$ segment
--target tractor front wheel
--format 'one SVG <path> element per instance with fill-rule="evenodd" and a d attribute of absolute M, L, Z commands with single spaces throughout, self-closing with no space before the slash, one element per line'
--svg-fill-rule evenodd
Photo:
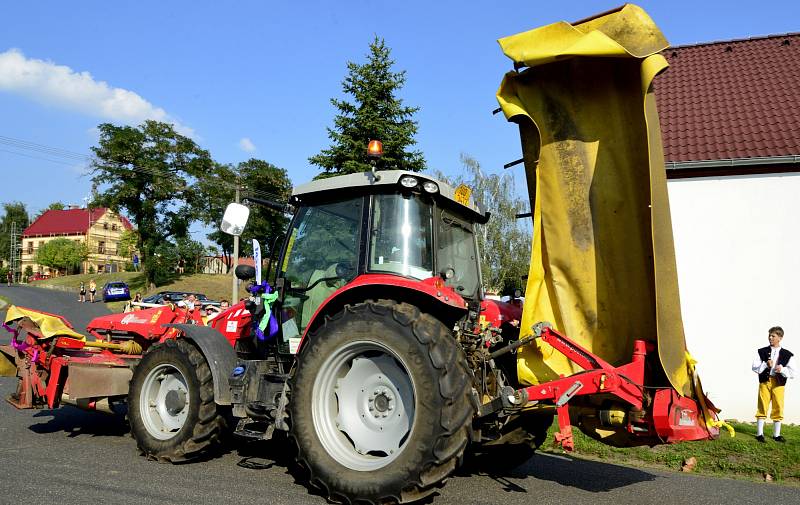
<path fill-rule="evenodd" d="M 134 371 L 128 398 L 128 413 L 132 434 L 139 448 L 146 457 L 166 462 L 178 463 L 196 458 L 217 444 L 226 424 L 214 401 L 212 375 L 209 366 L 201 352 L 191 343 L 184 339 L 169 339 L 151 348 L 144 356 Z"/>
<path fill-rule="evenodd" d="M 290 410 L 292 435 L 298 446 L 298 461 L 310 474 L 311 483 L 322 490 L 330 500 L 346 503 L 400 503 L 416 500 L 433 492 L 456 467 L 467 445 L 469 425 L 473 410 L 469 401 L 470 384 L 465 357 L 445 325 L 409 304 L 382 300 L 348 306 L 311 335 L 301 350 L 292 382 Z"/>

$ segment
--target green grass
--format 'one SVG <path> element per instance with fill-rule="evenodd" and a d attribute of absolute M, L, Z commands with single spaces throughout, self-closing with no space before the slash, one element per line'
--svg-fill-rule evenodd
<path fill-rule="evenodd" d="M 605 445 L 588 437 L 577 430 L 573 430 L 575 442 L 575 455 L 615 463 L 680 470 L 684 460 L 694 456 L 697 460 L 696 473 L 764 481 L 765 474 L 770 474 L 778 483 L 800 485 L 800 426 L 783 424 L 781 433 L 788 441 L 783 444 L 771 441 L 771 423 L 765 428 L 766 444 L 755 441 L 755 424 L 732 422 L 737 434 L 733 438 L 723 429 L 719 439 L 662 445 L 651 448 L 647 447 L 617 448 Z M 550 447 L 549 442 L 558 425 L 556 421 L 550 429 L 550 437 L 542 449 L 547 452 L 560 453 L 562 449 Z"/>
<path fill-rule="evenodd" d="M 132 296 L 138 291 L 144 296 L 161 291 L 183 291 L 204 293 L 207 297 L 213 300 L 230 299 L 231 295 L 231 277 L 226 275 L 195 274 L 181 276 L 164 285 L 157 287 L 153 290 L 146 290 L 144 274 L 134 272 L 121 272 L 106 274 L 83 274 L 66 276 L 31 282 L 30 286 L 62 290 L 78 293 L 80 283 L 84 282 L 87 287 L 90 280 L 94 279 L 97 285 L 99 299 L 102 287 L 106 282 L 115 281 L 122 281 L 128 283 Z M 110 302 L 106 304 L 112 312 L 117 312 L 121 311 L 126 302 Z M 242 287 L 240 287 L 240 297 L 244 292 Z"/>

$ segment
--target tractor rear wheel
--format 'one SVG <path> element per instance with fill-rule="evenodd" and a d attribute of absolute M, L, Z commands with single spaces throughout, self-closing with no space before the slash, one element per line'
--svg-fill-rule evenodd
<path fill-rule="evenodd" d="M 409 304 L 382 300 L 348 306 L 312 334 L 301 350 L 292 382 L 290 407 L 291 433 L 297 444 L 299 464 L 308 471 L 312 485 L 321 489 L 330 500 L 346 503 L 400 503 L 417 500 L 435 491 L 460 462 L 467 444 L 473 409 L 469 401 L 470 384 L 465 356 L 445 325 Z"/>
<path fill-rule="evenodd" d="M 226 423 L 214 400 L 212 375 L 209 366 L 201 352 L 189 341 L 180 338 L 166 340 L 148 350 L 134 371 L 128 398 L 128 413 L 132 434 L 139 448 L 146 457 L 164 462 L 178 463 L 194 459 L 218 444 Z"/>

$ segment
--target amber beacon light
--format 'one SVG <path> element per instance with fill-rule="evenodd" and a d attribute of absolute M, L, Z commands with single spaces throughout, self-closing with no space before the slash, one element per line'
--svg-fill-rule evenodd
<path fill-rule="evenodd" d="M 383 146 L 381 140 L 370 140 L 368 144 L 367 155 L 371 158 L 380 158 L 383 154 Z"/>

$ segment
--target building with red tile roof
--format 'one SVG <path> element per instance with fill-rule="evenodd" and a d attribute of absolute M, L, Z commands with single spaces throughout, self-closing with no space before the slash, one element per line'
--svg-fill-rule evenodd
<path fill-rule="evenodd" d="M 74 208 L 62 210 L 47 210 L 36 219 L 24 232 L 22 237 L 39 237 L 57 235 L 65 235 L 86 234 L 91 224 L 99 222 L 109 209 L 103 208 L 88 209 L 82 208 Z M 120 225 L 126 229 L 132 229 L 133 227 L 129 220 L 123 216 L 119 216 Z"/>
<path fill-rule="evenodd" d="M 105 208 L 86 209 L 82 208 L 71 208 L 62 210 L 47 210 L 25 229 L 22 235 L 21 267 L 24 271 L 27 266 L 31 266 L 34 272 L 49 275 L 56 275 L 50 268 L 36 263 L 35 256 L 39 248 L 49 241 L 58 238 L 65 238 L 87 244 L 89 256 L 80 269 L 84 272 L 93 271 L 98 273 L 106 271 L 119 271 L 130 258 L 118 255 L 119 240 L 124 231 L 134 229 L 128 219 Z"/>
<path fill-rule="evenodd" d="M 668 178 L 691 177 L 724 174 L 732 175 L 743 174 L 795 172 L 800 170 L 800 32 L 744 39 L 671 47 L 662 53 L 669 62 L 669 68 L 655 79 L 655 90 L 659 112 Z"/>
<path fill-rule="evenodd" d="M 766 334 L 769 327 L 779 325 L 787 330 L 787 337 L 799 335 L 800 319 L 795 294 L 800 283 L 797 255 L 800 250 L 800 197 L 800 34 L 794 33 L 669 48 L 662 53 L 671 65 L 654 83 L 662 132 L 685 337 L 693 357 L 697 359 L 704 388 L 726 418 L 753 420 L 758 380 L 749 370 L 756 348 L 766 345 Z M 786 405 L 800 405 L 800 387 L 787 388 Z M 786 413 L 785 422 L 800 422 L 800 408 Z"/>

